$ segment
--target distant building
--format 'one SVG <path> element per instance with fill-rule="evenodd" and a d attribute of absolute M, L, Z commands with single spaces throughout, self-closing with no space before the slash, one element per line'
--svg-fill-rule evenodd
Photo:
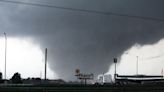
<path fill-rule="evenodd" d="M 111 74 L 100 74 L 102 75 L 98 75 L 97 82 L 101 84 L 108 83 L 112 83 L 112 78 Z"/>
<path fill-rule="evenodd" d="M 112 83 L 112 78 L 111 74 L 106 74 L 102 77 L 104 77 L 103 83 Z"/>
<path fill-rule="evenodd" d="M 101 84 L 103 84 L 103 80 L 104 80 L 103 74 L 99 75 L 98 74 L 97 82 Z"/>

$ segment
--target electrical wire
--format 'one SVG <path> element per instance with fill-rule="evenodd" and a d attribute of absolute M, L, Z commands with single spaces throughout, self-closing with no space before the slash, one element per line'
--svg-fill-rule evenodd
<path fill-rule="evenodd" d="M 91 13 L 105 15 L 119 16 L 123 17 L 127 17 L 140 19 L 147 20 L 160 21 L 164 22 L 164 19 L 150 17 L 136 16 L 134 15 L 122 14 L 110 12 L 99 11 L 93 10 L 80 9 L 76 8 L 72 8 L 57 6 L 53 5 L 49 5 L 36 3 L 24 2 L 20 1 L 16 1 L 4 0 L 0 0 L 0 2 L 8 3 L 19 4 L 28 5 L 33 6 L 46 7 L 59 9 L 66 10 L 74 11 L 79 12 Z"/>

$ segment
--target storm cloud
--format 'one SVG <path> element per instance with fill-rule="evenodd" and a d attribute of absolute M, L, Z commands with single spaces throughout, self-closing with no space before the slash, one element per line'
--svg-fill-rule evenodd
<path fill-rule="evenodd" d="M 79 11 L 75 11 L 63 9 L 52 8 L 27 5 L 6 3 L 7 2 L 0 2 L 0 27 L 1 27 L 0 31 L 3 32 L 5 31 L 9 36 L 16 37 L 30 37 L 39 43 L 44 52 L 44 48 L 48 48 L 48 53 L 49 67 L 55 72 L 60 76 L 58 77 L 68 80 L 74 79 L 74 72 L 77 67 L 83 72 L 88 73 L 93 73 L 96 75 L 102 73 L 106 73 L 113 62 L 113 57 L 120 57 L 124 51 L 132 46 L 137 43 L 141 45 L 148 44 L 152 44 L 158 41 L 164 37 L 164 11 L 163 13 L 164 5 L 163 7 L 164 1 L 162 0 L 104 0 L 51 0 L 47 1 L 41 0 L 32 1 L 28 0 L 23 0 L 26 2 L 30 2 L 51 5 L 73 8 L 80 9 L 99 11 L 106 12 L 110 12 L 134 16 L 147 17 L 152 18 L 161 19 L 161 21 L 157 20 L 146 19 L 134 17 L 122 16 L 117 16 L 108 14 L 100 14 L 91 12 Z"/>

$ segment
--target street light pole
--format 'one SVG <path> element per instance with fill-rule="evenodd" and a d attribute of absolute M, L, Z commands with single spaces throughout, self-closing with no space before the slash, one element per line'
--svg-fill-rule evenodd
<path fill-rule="evenodd" d="M 115 69 L 114 78 L 116 82 L 116 78 L 117 74 L 116 70 L 117 58 L 114 58 Z"/>
<path fill-rule="evenodd" d="M 7 54 L 7 37 L 5 32 L 4 31 L 5 43 L 5 70 L 4 74 L 5 72 L 4 77 L 6 81 L 6 66 Z"/>

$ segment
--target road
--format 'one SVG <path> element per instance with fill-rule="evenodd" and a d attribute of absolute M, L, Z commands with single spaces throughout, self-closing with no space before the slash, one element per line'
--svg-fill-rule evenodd
<path fill-rule="evenodd" d="M 131 91 L 136 92 L 163 92 L 164 90 L 164 85 L 157 85 L 155 86 L 151 85 L 147 86 L 149 85 L 131 86 L 98 86 L 92 85 L 94 86 L 89 85 L 91 86 L 87 86 L 81 85 L 83 86 L 68 85 L 70 86 L 66 85 L 55 85 L 51 86 L 47 85 L 41 86 L 35 86 L 37 85 L 33 86 L 29 85 L 28 86 L 26 85 L 22 86 L 18 85 L 16 86 L 11 85 L 9 86 L 0 86 L 0 92 L 133 92 Z"/>

